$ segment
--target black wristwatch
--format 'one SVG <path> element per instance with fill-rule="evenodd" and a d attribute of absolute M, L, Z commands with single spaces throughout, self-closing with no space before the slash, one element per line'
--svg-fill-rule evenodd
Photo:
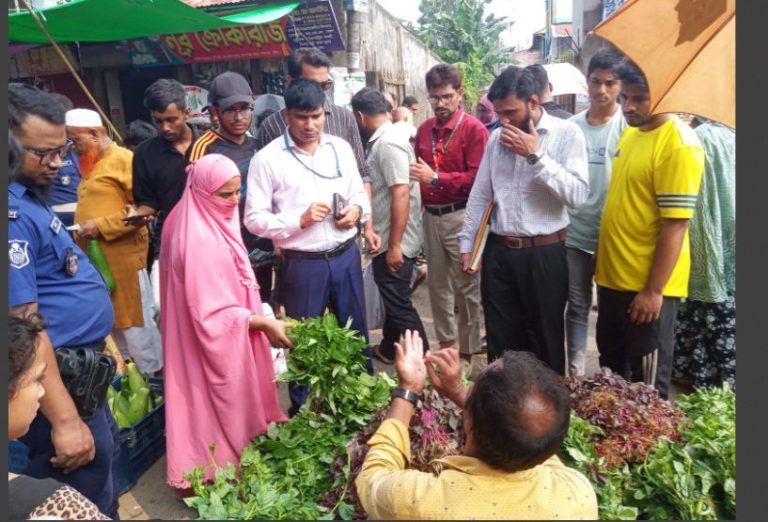
<path fill-rule="evenodd" d="M 533 153 L 526 156 L 526 161 L 527 161 L 529 165 L 535 165 L 541 158 L 544 154 L 543 150 L 539 150 L 537 153 Z"/>
<path fill-rule="evenodd" d="M 397 387 L 391 393 L 391 397 L 394 398 L 396 397 L 404 399 L 412 403 L 414 407 L 417 407 L 419 401 L 422 399 L 421 396 L 409 390 L 403 388 Z"/>

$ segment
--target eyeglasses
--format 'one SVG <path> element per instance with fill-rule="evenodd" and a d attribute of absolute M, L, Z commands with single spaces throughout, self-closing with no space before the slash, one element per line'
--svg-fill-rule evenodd
<path fill-rule="evenodd" d="M 33 149 L 24 147 L 27 152 L 37 157 L 40 165 L 49 164 L 55 161 L 57 157 L 61 158 L 67 155 L 71 151 L 73 144 L 73 140 L 67 139 L 66 143 L 60 147 L 52 149 Z"/>
<path fill-rule="evenodd" d="M 333 79 L 329 79 L 324 82 L 319 82 L 320 85 L 323 90 L 326 91 L 330 90 L 333 86 L 334 85 L 334 81 Z"/>
<path fill-rule="evenodd" d="M 254 110 L 254 106 L 248 106 L 244 107 L 236 108 L 231 108 L 220 111 L 222 115 L 229 119 L 234 119 L 237 115 L 241 116 L 246 117 Z"/>
<path fill-rule="evenodd" d="M 428 96 L 428 100 L 431 104 L 435 105 L 439 102 L 448 103 L 452 101 L 457 93 L 455 91 L 454 93 L 442 95 L 441 96 L 433 95 Z"/>

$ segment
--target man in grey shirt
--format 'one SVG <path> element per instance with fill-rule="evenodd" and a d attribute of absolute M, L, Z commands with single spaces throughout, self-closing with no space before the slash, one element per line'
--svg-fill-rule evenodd
<path fill-rule="evenodd" d="M 351 111 L 339 106 L 332 104 L 326 95 L 325 108 L 326 113 L 324 133 L 342 138 L 349 143 L 352 148 L 359 170 L 364 180 L 368 180 L 368 170 L 358 129 Z M 323 52 L 316 49 L 310 49 L 293 53 L 288 60 L 288 77 L 289 83 L 297 79 L 305 79 L 315 81 L 327 92 L 333 88 L 333 80 L 330 76 L 330 70 L 333 66 L 332 61 Z M 262 149 L 285 132 L 287 125 L 284 116 L 285 111 L 281 110 L 271 115 L 261 123 L 256 134 L 257 150 Z"/>
<path fill-rule="evenodd" d="M 565 373 L 564 316 L 568 285 L 568 272 L 564 243 L 569 220 L 566 208 L 575 208 L 585 201 L 589 191 L 586 146 L 584 135 L 574 123 L 552 117 L 540 106 L 533 77 L 529 71 L 512 66 L 504 70 L 493 83 L 488 94 L 502 125 L 491 135 L 468 201 L 463 228 L 459 235 L 462 269 L 469 274 L 475 272 L 470 263 L 470 253 L 488 202 L 493 201 L 494 206 L 490 221 L 490 233 L 482 257 L 481 291 L 486 323 L 489 363 L 509 349 L 531 351 L 561 375 Z"/>
<path fill-rule="evenodd" d="M 367 158 L 372 188 L 372 204 L 373 230 L 366 230 L 366 236 L 371 247 L 374 278 L 382 297 L 386 313 L 383 328 L 383 338 L 379 346 L 374 348 L 373 355 L 384 362 L 392 364 L 395 358 L 394 345 L 408 329 L 418 331 L 424 342 L 424 350 L 428 350 L 427 337 L 423 324 L 412 302 L 412 290 L 410 283 L 415 260 L 422 244 L 421 195 L 419 184 L 409 178 L 410 164 L 415 161 L 415 154 L 410 142 L 410 136 L 389 121 L 387 104 L 382 93 L 370 88 L 364 88 L 355 94 L 351 101 L 354 115 L 362 135 L 367 138 Z"/>

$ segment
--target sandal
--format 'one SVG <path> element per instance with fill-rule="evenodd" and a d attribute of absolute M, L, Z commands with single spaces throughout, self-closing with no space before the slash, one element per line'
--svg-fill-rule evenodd
<path fill-rule="evenodd" d="M 375 345 L 372 350 L 372 356 L 378 360 L 388 365 L 394 364 L 394 359 L 390 359 L 380 352 L 380 345 Z"/>

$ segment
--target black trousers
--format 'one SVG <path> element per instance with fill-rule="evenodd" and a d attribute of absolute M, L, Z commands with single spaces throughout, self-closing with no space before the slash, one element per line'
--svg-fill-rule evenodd
<path fill-rule="evenodd" d="M 596 341 L 599 354 L 599 363 L 601 367 L 607 367 L 631 381 L 642 381 L 655 387 L 662 398 L 667 399 L 671 380 L 675 345 L 675 326 L 681 299 L 672 297 L 664 297 L 659 319 L 651 323 L 640 325 L 631 323 L 627 311 L 637 292 L 619 291 L 598 286 L 598 318 L 596 328 Z"/>
<path fill-rule="evenodd" d="M 401 268 L 396 272 L 391 272 L 388 268 L 386 262 L 386 253 L 382 253 L 373 258 L 372 264 L 373 268 L 374 280 L 382 297 L 385 310 L 385 318 L 383 328 L 383 338 L 380 344 L 380 351 L 384 356 L 394 359 L 395 355 L 393 344 L 398 341 L 406 329 L 418 331 L 423 341 L 425 353 L 428 349 L 427 336 L 421 319 L 412 302 L 412 291 L 410 284 L 415 258 L 404 257 L 404 262 Z"/>
<path fill-rule="evenodd" d="M 568 287 L 568 269 L 564 243 L 516 249 L 508 247 L 489 238 L 482 259 L 481 292 L 485 318 L 488 358 L 489 363 L 502 355 L 505 350 L 530 351 L 561 375 L 565 375 L 565 349 L 564 316 Z"/>

